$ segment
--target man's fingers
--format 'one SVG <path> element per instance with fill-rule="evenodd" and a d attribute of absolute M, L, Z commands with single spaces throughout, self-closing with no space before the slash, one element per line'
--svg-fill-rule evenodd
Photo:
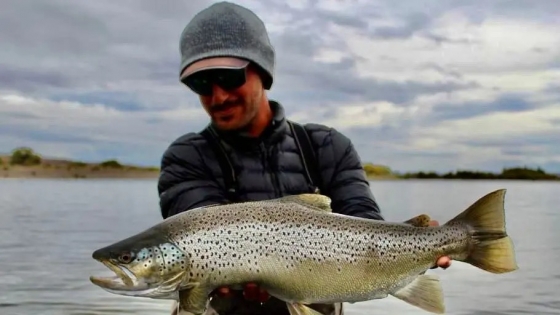
<path fill-rule="evenodd" d="M 261 288 L 259 288 L 258 293 L 258 299 L 257 297 L 258 302 L 264 303 L 265 302 L 270 298 L 270 296 L 267 291 Z"/>
<path fill-rule="evenodd" d="M 250 301 L 254 301 L 256 300 L 260 302 L 264 302 L 269 299 L 269 295 L 267 291 L 258 287 L 258 285 L 254 283 L 249 283 L 244 286 L 243 293 L 244 298 Z M 225 287 L 220 287 L 215 290 L 215 294 L 221 297 L 229 297 L 233 295 L 233 293 L 228 286 L 223 286 Z"/>
<path fill-rule="evenodd" d="M 431 220 L 429 223 L 430 226 L 439 226 L 439 222 L 435 220 Z"/>
<path fill-rule="evenodd" d="M 225 286 L 223 287 L 221 287 L 217 288 L 215 292 L 216 294 L 217 295 L 221 297 L 227 297 L 231 295 L 231 292 L 229 288 Z"/>
<path fill-rule="evenodd" d="M 448 256 L 444 256 L 444 257 L 439 258 L 437 262 L 437 266 L 441 268 L 446 269 L 450 267 L 451 263 L 452 260 Z"/>
<path fill-rule="evenodd" d="M 250 301 L 257 300 L 259 296 L 259 290 L 258 286 L 254 283 L 249 283 L 245 285 L 243 292 L 244 298 Z"/>

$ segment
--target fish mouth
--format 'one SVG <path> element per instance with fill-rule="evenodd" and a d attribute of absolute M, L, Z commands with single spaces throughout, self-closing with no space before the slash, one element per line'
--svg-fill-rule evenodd
<path fill-rule="evenodd" d="M 94 284 L 106 290 L 113 292 L 119 292 L 119 294 L 124 294 L 121 292 L 128 292 L 132 291 L 145 290 L 147 286 L 138 281 L 137 277 L 133 273 L 129 271 L 126 267 L 114 264 L 108 261 L 101 261 L 105 266 L 115 273 L 115 276 L 109 277 L 104 277 L 90 276 L 90 281 Z"/>
<path fill-rule="evenodd" d="M 178 300 L 178 289 L 186 274 L 185 270 L 162 282 L 150 282 L 145 279 L 136 277 L 137 276 L 125 267 L 120 265 L 114 264 L 109 261 L 99 261 L 116 274 L 111 277 L 104 277 L 90 276 L 90 281 L 94 284 L 111 293 L 125 296 L 146 297 L 158 299 L 167 299 Z"/>

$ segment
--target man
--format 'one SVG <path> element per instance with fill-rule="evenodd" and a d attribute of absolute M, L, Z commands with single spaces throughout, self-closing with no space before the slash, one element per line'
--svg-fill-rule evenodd
<path fill-rule="evenodd" d="M 267 99 L 266 90 L 270 89 L 274 80 L 275 53 L 263 22 L 250 10 L 232 3 L 219 2 L 198 13 L 188 24 L 181 35 L 180 43 L 181 53 L 180 80 L 199 96 L 201 104 L 211 118 L 211 124 L 200 133 L 189 133 L 178 138 L 171 144 L 162 157 L 161 172 L 158 187 L 162 217 L 166 218 L 190 209 L 207 205 L 244 201 L 264 200 L 283 196 L 320 191 L 331 198 L 333 212 L 377 220 L 383 219 L 365 176 L 359 157 L 350 140 L 334 129 L 318 124 L 307 124 L 304 128 L 286 119 L 281 103 Z M 248 284 L 242 293 L 220 288 L 215 295 L 224 299 L 233 296 L 233 308 L 238 307 L 238 314 L 288 314 L 287 309 L 280 301 L 272 298 L 253 284 Z M 327 314 L 333 313 L 333 305 L 317 305 L 316 308 Z M 446 267 L 449 263 L 449 258 L 443 258 L 440 265 Z M 219 315 L 234 314 L 232 308 Z"/>

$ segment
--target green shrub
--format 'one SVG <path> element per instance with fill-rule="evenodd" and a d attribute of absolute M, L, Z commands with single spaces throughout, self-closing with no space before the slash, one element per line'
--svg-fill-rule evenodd
<path fill-rule="evenodd" d="M 368 177 L 383 176 L 389 176 L 394 175 L 392 171 L 389 167 L 381 165 L 376 165 L 371 163 L 367 163 L 363 165 L 363 168 L 365 172 Z"/>
<path fill-rule="evenodd" d="M 12 154 L 9 162 L 13 165 L 24 165 L 26 166 L 37 165 L 41 163 L 41 157 L 37 154 L 30 148 L 25 147 L 21 147 L 12 151 Z"/>
<path fill-rule="evenodd" d="M 104 167 L 115 168 L 120 168 L 124 167 L 117 161 L 115 160 L 108 160 L 107 161 L 103 161 L 101 164 L 100 162 L 100 166 Z"/>

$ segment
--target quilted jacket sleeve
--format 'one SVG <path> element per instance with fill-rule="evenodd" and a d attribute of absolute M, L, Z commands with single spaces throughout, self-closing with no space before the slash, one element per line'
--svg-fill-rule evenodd
<path fill-rule="evenodd" d="M 345 136 L 333 128 L 329 128 L 329 134 L 323 139 L 323 143 L 319 147 L 319 161 L 323 160 L 322 167 L 322 171 L 323 183 L 326 184 L 325 192 L 331 198 L 333 212 L 354 216 L 378 220 L 384 220 L 377 203 L 375 200 L 364 171 L 358 154 L 350 140 Z"/>
<path fill-rule="evenodd" d="M 160 208 L 163 219 L 193 208 L 214 204 L 223 204 L 228 202 L 223 189 L 212 175 L 211 171 L 204 163 L 198 148 L 194 144 L 199 134 L 188 134 L 174 141 L 164 153 L 161 162 L 161 171 L 158 183 L 158 190 L 160 197 Z"/>

